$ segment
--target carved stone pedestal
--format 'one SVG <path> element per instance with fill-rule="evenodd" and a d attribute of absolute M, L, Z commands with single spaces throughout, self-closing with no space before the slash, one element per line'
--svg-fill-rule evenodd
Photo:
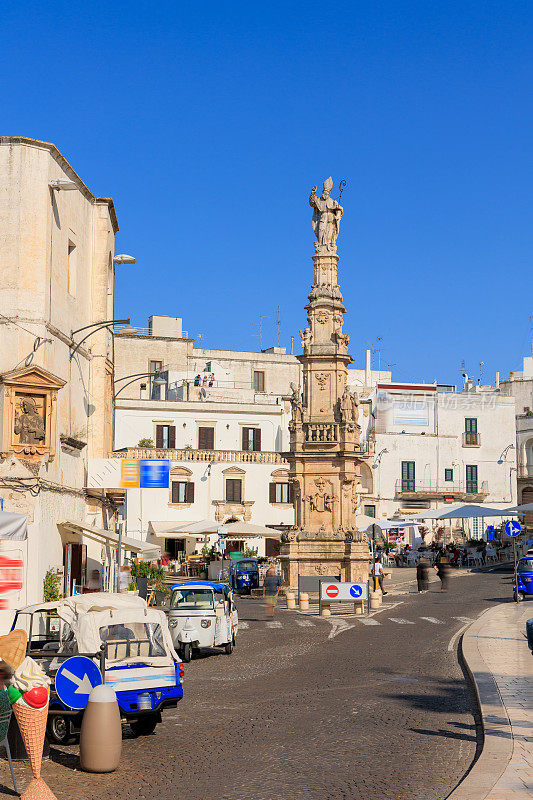
<path fill-rule="evenodd" d="M 323 532 L 313 533 L 305 531 L 291 532 L 285 537 L 290 540 L 281 543 L 280 556 L 282 564 L 282 582 L 285 587 L 293 589 L 298 588 L 298 576 L 337 577 L 343 582 L 366 582 L 368 578 L 369 551 L 367 543 L 359 532 L 337 535 Z"/>

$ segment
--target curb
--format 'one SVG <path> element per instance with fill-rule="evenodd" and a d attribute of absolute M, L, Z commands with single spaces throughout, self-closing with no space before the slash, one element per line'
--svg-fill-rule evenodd
<path fill-rule="evenodd" d="M 447 796 L 446 800 L 483 800 L 498 781 L 511 759 L 513 751 L 513 735 L 507 712 L 492 674 L 488 669 L 479 651 L 477 637 L 484 624 L 486 615 L 499 609 L 501 604 L 483 612 L 477 620 L 472 623 L 463 635 L 461 645 L 463 660 L 467 671 L 474 688 L 481 716 L 483 733 L 483 741 L 481 753 L 459 785 Z"/>

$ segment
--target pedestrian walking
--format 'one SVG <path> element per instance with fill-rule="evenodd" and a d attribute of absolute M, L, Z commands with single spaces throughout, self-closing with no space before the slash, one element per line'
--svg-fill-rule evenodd
<path fill-rule="evenodd" d="M 271 566 L 266 573 L 263 586 L 263 596 L 266 600 L 267 604 L 266 616 L 274 616 L 276 604 L 281 586 L 281 580 L 276 571 L 275 566 Z"/>
<path fill-rule="evenodd" d="M 442 554 L 438 562 L 434 567 L 441 582 L 441 591 L 444 592 L 448 591 L 449 575 L 450 566 L 447 558 Z"/>
<path fill-rule="evenodd" d="M 382 595 L 386 595 L 387 593 L 383 587 L 383 582 L 385 575 L 381 562 L 381 555 L 378 555 L 375 562 L 373 566 L 373 574 L 375 578 L 377 578 Z"/>
<path fill-rule="evenodd" d="M 416 568 L 416 572 L 417 584 L 418 592 L 423 592 L 428 591 L 429 587 L 429 562 L 425 559 L 421 558 Z"/>

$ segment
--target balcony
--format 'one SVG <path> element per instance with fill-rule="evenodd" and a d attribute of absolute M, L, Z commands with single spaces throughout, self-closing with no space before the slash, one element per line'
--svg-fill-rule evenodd
<path fill-rule="evenodd" d="M 445 482 L 440 483 L 423 481 L 405 480 L 396 480 L 395 491 L 395 496 L 399 499 L 432 499 L 441 500 L 448 497 L 452 497 L 456 500 L 483 501 L 489 494 L 488 482 L 486 481 L 479 483 L 472 481 L 467 481 L 463 483 Z"/>
<path fill-rule="evenodd" d="M 339 440 L 339 424 L 327 422 L 321 423 L 312 423 L 303 423 L 304 438 L 306 443 L 327 444 L 336 444 Z"/>
<path fill-rule="evenodd" d="M 462 433 L 462 447 L 479 447 L 481 444 L 480 434 L 476 432 L 469 432 L 467 431 Z"/>
<path fill-rule="evenodd" d="M 221 462 L 240 463 L 289 464 L 280 453 L 268 451 L 234 451 L 220 450 L 176 449 L 151 448 L 126 448 L 112 452 L 110 458 L 120 458 L 132 460 L 143 459 L 161 459 L 179 462 L 187 461 L 216 463 Z"/>

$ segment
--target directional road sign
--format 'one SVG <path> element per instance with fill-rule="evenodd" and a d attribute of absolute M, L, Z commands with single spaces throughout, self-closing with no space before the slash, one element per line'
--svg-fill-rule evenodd
<path fill-rule="evenodd" d="M 521 525 L 517 520 L 512 520 L 505 523 L 504 529 L 506 534 L 511 537 L 515 537 L 519 535 L 521 531 Z"/>
<path fill-rule="evenodd" d="M 320 585 L 321 589 L 321 600 L 328 600 L 341 601 L 352 600 L 366 600 L 368 595 L 368 583 L 331 583 L 323 580 Z"/>
<path fill-rule="evenodd" d="M 60 700 L 68 707 L 78 710 L 84 709 L 87 705 L 90 693 L 94 687 L 103 683 L 102 677 L 98 666 L 89 658 L 82 656 L 75 656 L 64 661 L 58 670 L 55 680 L 55 689 Z"/>

